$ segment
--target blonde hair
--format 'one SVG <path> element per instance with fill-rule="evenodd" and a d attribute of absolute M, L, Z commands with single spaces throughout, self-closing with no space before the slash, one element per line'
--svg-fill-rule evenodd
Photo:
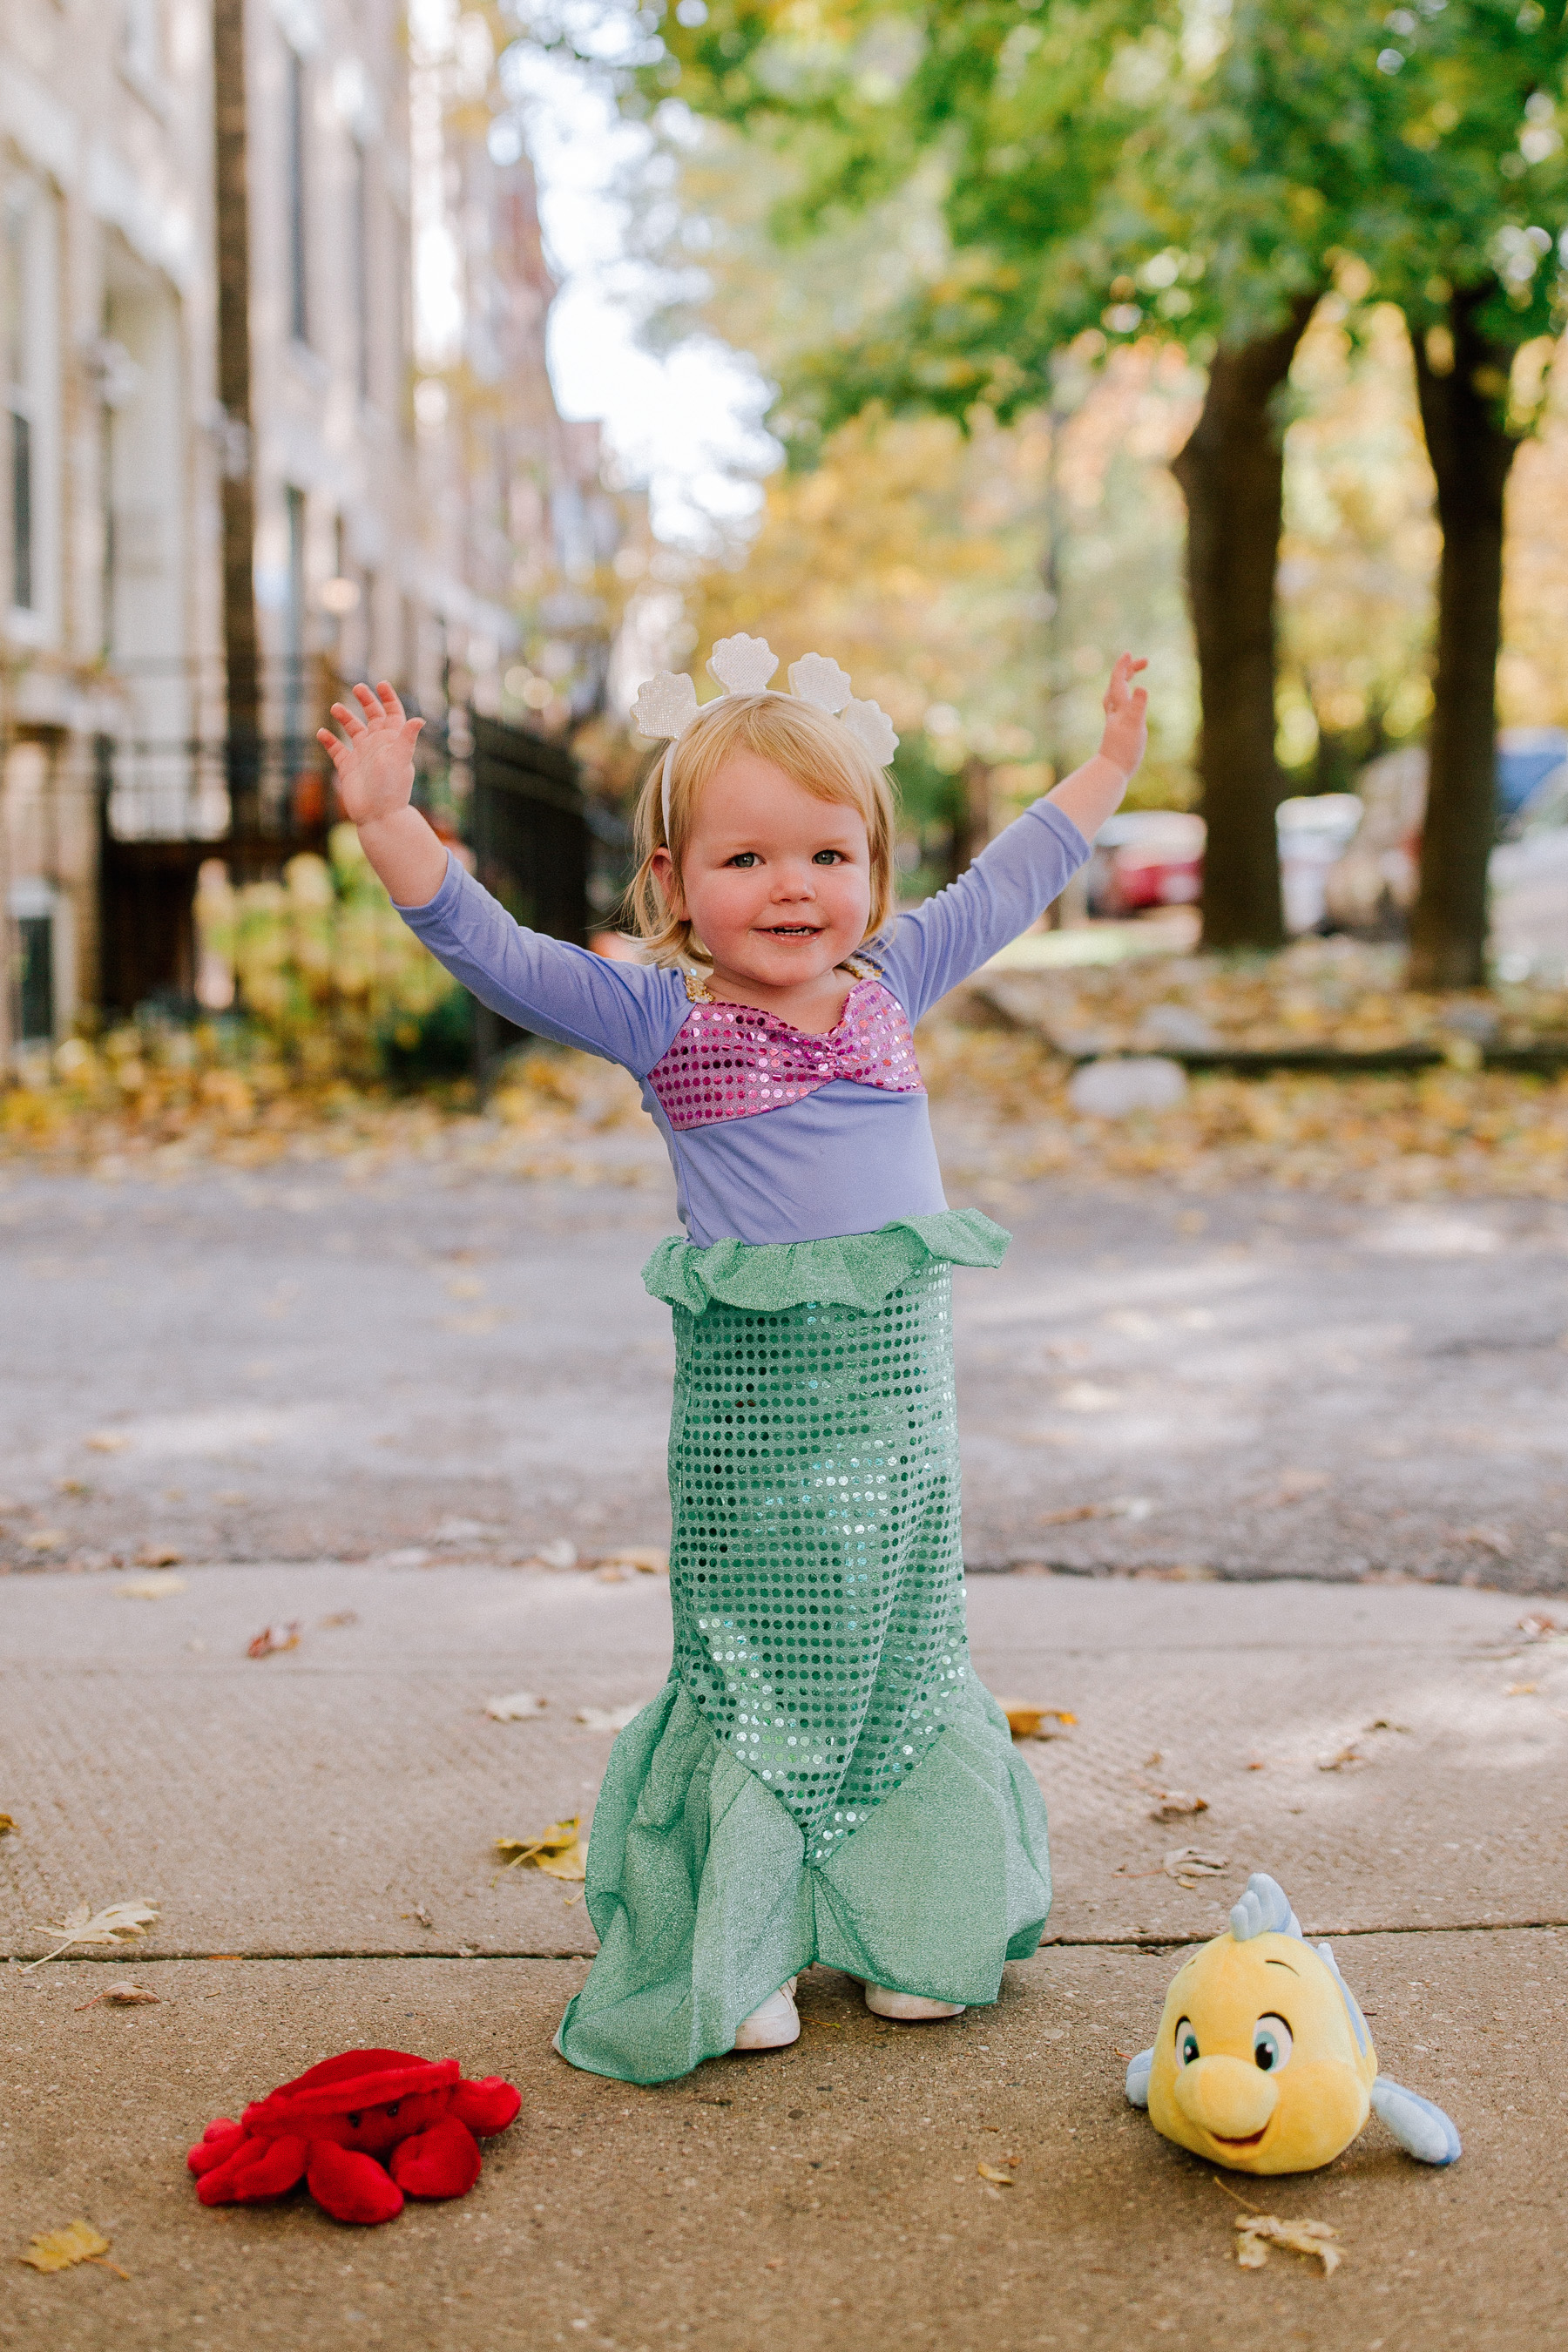
<path fill-rule="evenodd" d="M 669 828 L 666 837 L 662 780 L 666 753 L 660 750 L 644 778 L 634 814 L 634 836 L 638 863 L 625 902 L 631 922 L 655 964 L 710 964 L 711 957 L 686 919 L 676 917 L 652 869 L 657 850 L 668 846 L 678 876 L 703 790 L 731 752 L 742 749 L 768 760 L 820 801 L 855 807 L 865 821 L 869 846 L 870 905 L 865 940 L 873 939 L 886 924 L 893 904 L 894 801 L 890 779 L 839 719 L 801 698 L 766 693 L 728 693 L 704 705 L 674 747 L 668 795 Z"/>

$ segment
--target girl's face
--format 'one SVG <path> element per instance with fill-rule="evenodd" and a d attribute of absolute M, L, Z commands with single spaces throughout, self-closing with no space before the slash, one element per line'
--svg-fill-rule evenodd
<path fill-rule="evenodd" d="M 819 800 L 769 760 L 749 751 L 736 751 L 724 761 L 701 793 L 676 885 L 667 852 L 660 851 L 655 871 L 714 960 L 715 971 L 764 987 L 786 988 L 820 979 L 858 948 L 866 934 L 871 895 L 869 845 L 865 821 L 854 806 Z"/>

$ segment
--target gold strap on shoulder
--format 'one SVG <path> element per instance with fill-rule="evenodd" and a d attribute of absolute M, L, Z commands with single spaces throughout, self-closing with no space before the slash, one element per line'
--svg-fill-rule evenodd
<path fill-rule="evenodd" d="M 715 1001 L 700 974 L 692 970 L 683 970 L 682 976 L 688 1001 L 693 1003 L 710 1003 Z"/>

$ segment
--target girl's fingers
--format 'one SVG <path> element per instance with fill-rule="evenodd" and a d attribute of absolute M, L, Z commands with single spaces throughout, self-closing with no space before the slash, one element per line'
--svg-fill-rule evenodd
<path fill-rule="evenodd" d="M 363 734 L 367 731 L 361 714 L 340 703 L 334 703 L 331 708 L 331 714 L 344 728 L 351 737 Z"/>
<path fill-rule="evenodd" d="M 405 745 L 412 746 L 426 722 L 421 717 L 409 719 L 404 719 L 401 731 L 401 739 Z"/>
<path fill-rule="evenodd" d="M 373 718 L 381 715 L 379 704 L 375 696 L 368 686 L 362 682 L 355 685 L 353 693 L 365 713 Z"/>
<path fill-rule="evenodd" d="M 390 681 L 382 680 L 376 689 L 383 710 L 402 723 L 405 715 L 400 698 Z"/>

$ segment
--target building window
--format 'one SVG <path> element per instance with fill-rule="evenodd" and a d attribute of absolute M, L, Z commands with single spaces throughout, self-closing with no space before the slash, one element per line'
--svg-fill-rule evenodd
<path fill-rule="evenodd" d="M 286 170 L 288 260 L 290 334 L 300 342 L 309 341 L 306 157 L 308 68 L 300 53 L 290 47 L 287 50 L 286 109 Z"/>
<path fill-rule="evenodd" d="M 287 599 L 284 615 L 284 641 L 285 697 L 284 732 L 291 746 L 301 734 L 304 724 L 307 494 L 290 485 L 285 490 L 287 530 Z"/>
<path fill-rule="evenodd" d="M 371 171 L 366 148 L 356 140 L 353 147 L 354 181 L 351 226 L 353 304 L 356 333 L 356 381 L 360 399 L 368 403 L 372 396 L 371 246 Z"/>
<path fill-rule="evenodd" d="M 18 1042 L 23 1045 L 52 1042 L 55 1029 L 53 969 L 53 922 L 50 913 L 20 916 L 16 921 L 19 971 Z"/>
<path fill-rule="evenodd" d="M 55 561 L 58 498 L 55 475 L 59 391 L 59 328 L 55 207 L 42 190 L 25 183 L 14 189 L 5 205 L 3 249 L 0 253 L 0 315 L 5 320 L 0 352 L 0 403 L 5 439 L 3 492 L 10 544 L 4 572 L 5 593 L 18 625 L 29 622 L 46 632 L 55 605 Z"/>

